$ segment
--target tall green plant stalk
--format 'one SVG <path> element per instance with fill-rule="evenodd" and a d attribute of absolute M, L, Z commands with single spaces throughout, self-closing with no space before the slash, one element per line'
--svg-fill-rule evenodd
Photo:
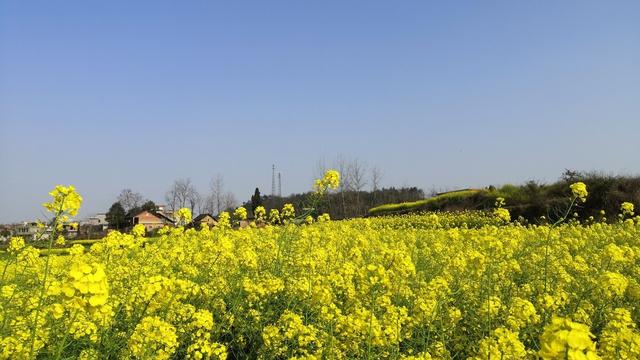
<path fill-rule="evenodd" d="M 43 278 L 42 287 L 41 285 L 35 316 L 34 322 L 31 329 L 29 358 L 34 358 L 34 350 L 36 333 L 41 309 L 44 299 L 48 277 L 50 270 L 50 263 L 51 251 L 54 240 L 57 234 L 57 229 L 59 224 L 60 218 L 64 211 L 63 208 L 66 194 L 60 204 L 60 207 L 55 214 L 52 231 L 49 237 L 48 251 L 45 262 L 45 268 Z M 45 227 L 42 232 L 46 231 Z"/>
<path fill-rule="evenodd" d="M 544 294 L 547 294 L 548 286 L 548 274 L 549 252 L 550 245 L 551 239 L 552 230 L 565 221 L 574 205 L 577 199 L 578 198 L 574 196 L 569 206 L 566 210 L 562 217 L 553 223 L 549 228 L 547 233 L 547 237 L 545 243 L 545 247 L 544 270 Z"/>

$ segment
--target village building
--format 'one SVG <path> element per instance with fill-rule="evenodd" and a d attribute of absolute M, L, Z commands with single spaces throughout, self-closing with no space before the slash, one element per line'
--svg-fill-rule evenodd
<path fill-rule="evenodd" d="M 52 227 L 48 226 L 44 227 L 38 226 L 38 222 L 32 222 L 25 222 L 14 227 L 13 232 L 13 236 L 22 237 L 26 241 L 43 240 L 48 239 L 52 231 Z M 63 235 L 65 238 L 70 239 L 76 238 L 78 234 L 78 228 L 73 224 L 63 224 L 61 230 L 60 228 L 57 235 Z"/>
<path fill-rule="evenodd" d="M 38 235 L 43 230 L 39 227 L 37 222 L 25 222 L 13 228 L 13 235 L 18 237 L 22 237 L 26 241 L 31 241 L 35 240 Z"/>
<path fill-rule="evenodd" d="M 106 218 L 106 213 L 98 213 L 98 214 L 80 221 L 79 224 L 82 227 L 91 227 L 95 231 L 105 231 L 109 228 L 109 224 Z"/>
<path fill-rule="evenodd" d="M 217 221 L 213 216 L 213 215 L 206 213 L 198 215 L 196 218 L 194 218 L 192 222 L 192 226 L 197 229 L 201 228 L 203 224 L 206 224 L 210 228 L 215 226 L 219 223 Z"/>
<path fill-rule="evenodd" d="M 99 213 L 91 217 L 85 219 L 79 222 L 78 235 L 79 238 L 88 239 L 102 238 L 106 235 L 109 228 L 109 224 L 106 218 L 106 213 Z"/>
<path fill-rule="evenodd" d="M 133 225 L 141 224 L 145 226 L 146 231 L 153 231 L 161 228 L 167 225 L 174 225 L 174 220 L 161 213 L 157 212 L 153 212 L 145 210 L 139 213 L 133 217 Z"/>
<path fill-rule="evenodd" d="M 162 205 L 156 205 L 156 208 L 155 213 L 157 213 L 163 215 L 168 218 L 173 219 L 174 217 L 174 211 L 171 210 L 164 205 L 160 204 Z"/>

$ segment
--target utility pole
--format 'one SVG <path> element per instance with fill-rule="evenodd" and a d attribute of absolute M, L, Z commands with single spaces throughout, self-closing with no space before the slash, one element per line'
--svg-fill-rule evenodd
<path fill-rule="evenodd" d="M 281 174 L 282 173 L 278 172 L 278 196 L 281 197 L 282 197 L 282 189 Z"/>
<path fill-rule="evenodd" d="M 272 180 L 271 195 L 274 196 L 275 196 L 276 192 L 275 175 L 275 166 L 273 163 L 272 168 Z"/>

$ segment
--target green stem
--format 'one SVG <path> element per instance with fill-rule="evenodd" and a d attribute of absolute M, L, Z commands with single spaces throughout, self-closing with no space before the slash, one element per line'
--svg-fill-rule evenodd
<path fill-rule="evenodd" d="M 62 352 L 65 346 L 66 340 L 68 336 L 68 330 L 67 332 L 66 330 L 63 338 L 60 342 L 60 343 L 56 352 L 56 360 L 59 359 L 60 359 Z M 77 316 L 78 312 L 74 312 L 73 316 L 70 322 L 70 324 L 73 324 Z"/>
<path fill-rule="evenodd" d="M 4 285 L 5 275 L 9 265 L 10 265 L 13 259 L 10 259 L 10 260 L 6 262 L 4 267 L 3 269 L 2 276 L 0 280 L 0 284 Z"/>
<path fill-rule="evenodd" d="M 563 216 L 551 225 L 547 234 L 547 238 L 545 242 L 545 248 L 544 271 L 544 294 L 548 293 L 547 292 L 548 282 L 548 266 L 549 250 L 552 230 L 558 225 L 564 221 L 565 221 L 569 214 L 577 199 L 574 197 L 571 203 L 565 212 Z"/>
<path fill-rule="evenodd" d="M 44 296 L 46 289 L 46 283 L 48 278 L 49 272 L 51 251 L 53 244 L 53 240 L 57 234 L 57 227 L 59 219 L 63 212 L 63 207 L 66 196 L 62 200 L 59 208 L 54 219 L 53 228 L 51 233 L 49 237 L 49 241 L 48 252 L 46 259 L 42 286 L 40 290 L 38 304 L 36 310 L 34 322 L 31 330 L 30 343 L 29 358 L 34 358 L 34 350 L 36 333 L 40 312 L 43 302 Z"/>

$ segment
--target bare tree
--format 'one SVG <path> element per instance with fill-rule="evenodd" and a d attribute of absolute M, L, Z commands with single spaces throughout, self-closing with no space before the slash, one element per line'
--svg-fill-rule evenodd
<path fill-rule="evenodd" d="M 140 193 L 132 191 L 131 189 L 123 189 L 120 193 L 117 200 L 123 207 L 127 212 L 134 208 L 138 207 L 142 205 L 144 201 L 144 197 Z"/>
<path fill-rule="evenodd" d="M 316 162 L 315 167 L 313 173 L 313 180 L 317 179 L 322 178 L 328 169 L 328 168 L 324 159 L 320 159 Z"/>
<path fill-rule="evenodd" d="M 214 211 L 215 211 L 215 207 L 213 203 L 213 201 L 210 194 L 208 195 L 202 199 L 202 209 L 203 213 L 215 214 Z"/>
<path fill-rule="evenodd" d="M 356 158 L 349 162 L 347 170 L 347 176 L 350 181 L 351 189 L 357 192 L 363 191 L 367 184 L 366 179 L 366 175 L 367 165 L 363 162 Z"/>
<path fill-rule="evenodd" d="M 381 169 L 377 166 L 373 166 L 371 169 L 371 185 L 372 193 L 370 206 L 373 207 L 377 205 L 378 192 L 380 189 L 380 185 L 383 177 L 383 173 Z"/>
<path fill-rule="evenodd" d="M 343 155 L 338 155 L 336 159 L 335 166 L 336 170 L 341 174 L 341 179 L 339 187 L 340 192 L 348 191 L 352 190 L 352 185 L 351 180 L 349 176 L 349 160 Z"/>
<path fill-rule="evenodd" d="M 348 167 L 348 162 L 346 158 L 342 155 L 338 155 L 336 159 L 336 164 L 335 168 L 341 175 L 340 183 L 339 186 L 338 191 L 340 194 L 343 216 L 343 217 L 347 217 L 346 200 L 345 195 L 345 191 L 349 191 L 351 186 L 347 171 Z"/>
<path fill-rule="evenodd" d="M 349 162 L 347 176 L 350 180 L 351 187 L 355 194 L 355 207 L 352 213 L 357 216 L 361 215 L 360 193 L 364 190 L 367 184 L 366 179 L 366 164 L 356 158 Z"/>
<path fill-rule="evenodd" d="M 380 185 L 383 177 L 383 173 L 381 169 L 379 167 L 375 166 L 371 168 L 371 179 L 372 191 L 374 192 L 380 189 Z"/>
<path fill-rule="evenodd" d="M 217 174 L 210 182 L 210 193 L 204 201 L 204 211 L 213 214 L 217 214 L 223 209 L 224 187 L 224 183 L 223 178 L 221 174 Z"/>
<path fill-rule="evenodd" d="M 224 210 L 226 211 L 230 211 L 236 208 L 238 204 L 238 202 L 235 196 L 232 192 L 226 192 L 222 197 L 222 204 Z"/>
<path fill-rule="evenodd" d="M 199 199 L 199 194 L 189 178 L 174 181 L 172 188 L 166 193 L 165 198 L 167 204 L 172 211 L 185 207 L 190 207 L 193 213 L 197 204 L 197 199 Z"/>
<path fill-rule="evenodd" d="M 201 213 L 202 207 L 202 198 L 199 192 L 194 188 L 192 192 L 188 195 L 187 201 L 191 210 L 194 215 L 196 214 L 196 209 L 198 214 Z"/>

